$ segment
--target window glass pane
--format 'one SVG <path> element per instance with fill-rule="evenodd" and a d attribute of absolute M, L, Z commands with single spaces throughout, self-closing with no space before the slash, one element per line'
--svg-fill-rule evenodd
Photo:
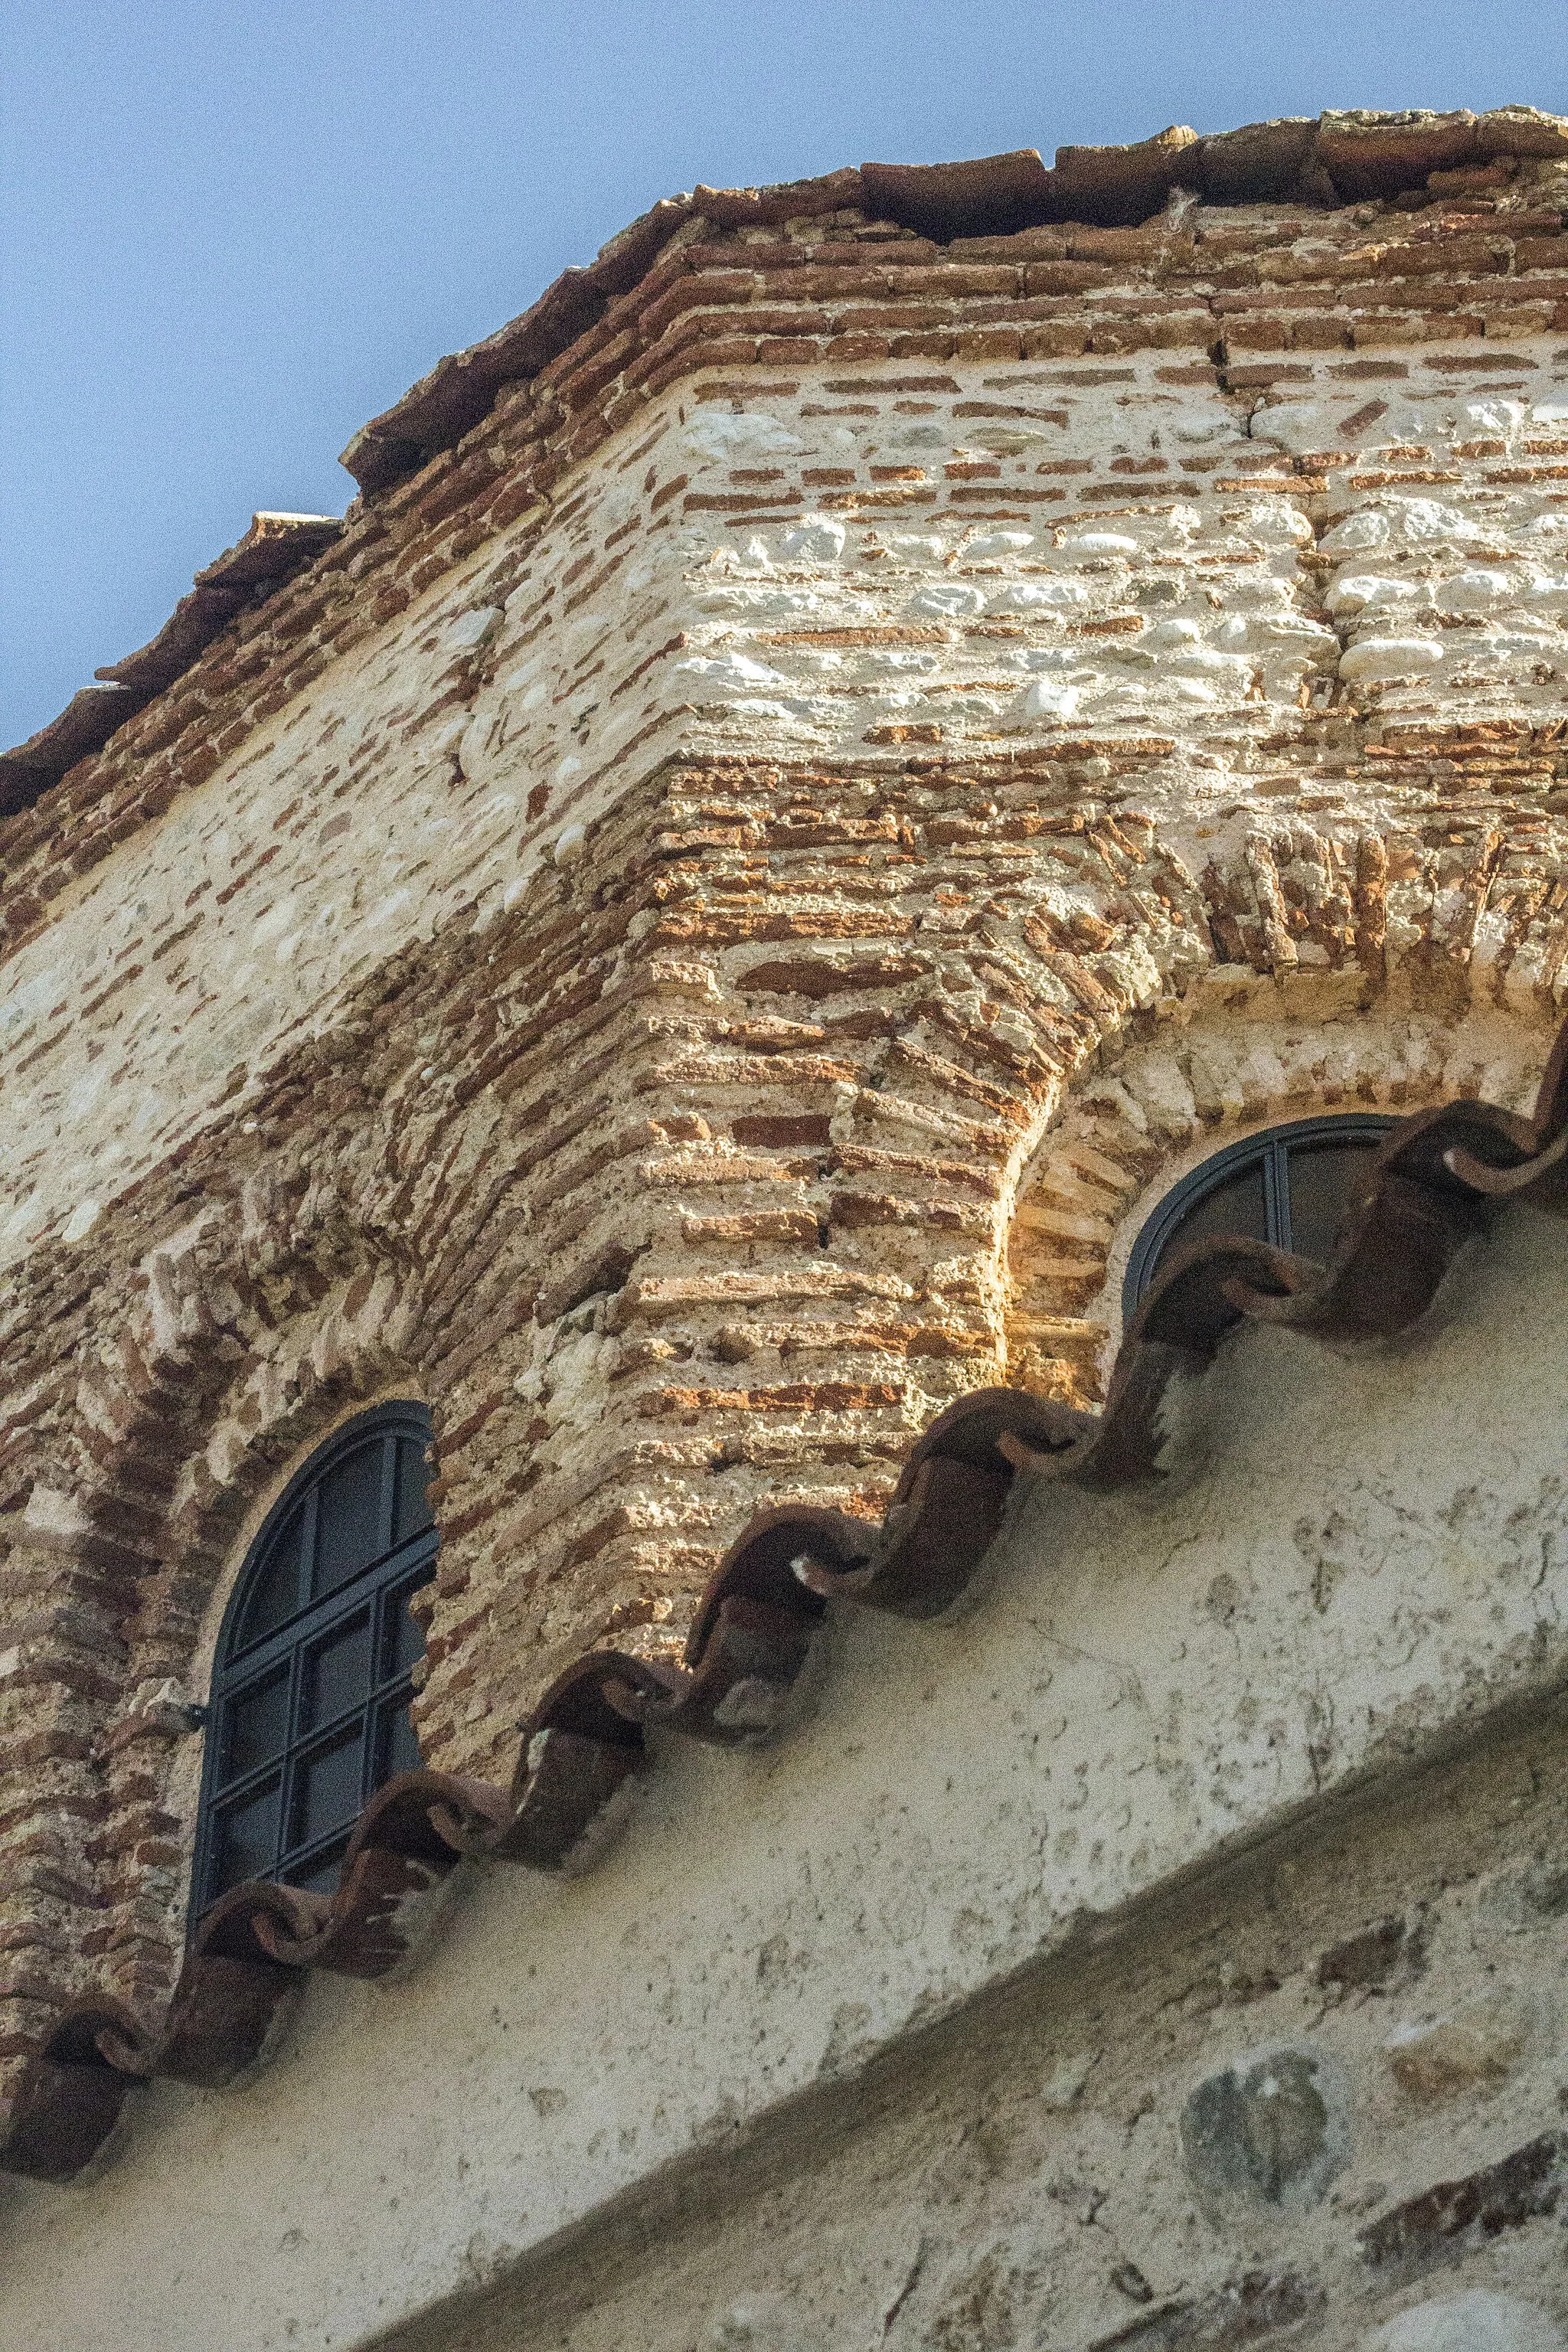
<path fill-rule="evenodd" d="M 280 1780 L 274 1779 L 257 1793 L 221 1810 L 217 1817 L 214 1879 L 215 1892 L 270 1873 L 275 1866 Z"/>
<path fill-rule="evenodd" d="M 289 1669 L 287 1664 L 228 1702 L 222 1778 L 229 1781 L 278 1758 L 287 1743 L 288 1725 Z"/>
<path fill-rule="evenodd" d="M 384 1780 L 398 1772 L 419 1769 L 423 1763 L 411 1721 L 408 1705 L 405 1702 L 386 1709 L 384 1715 L 378 1766 L 378 1780 Z"/>
<path fill-rule="evenodd" d="M 371 1652 L 371 1619 L 369 1610 L 362 1610 L 346 1625 L 335 1629 L 330 1637 L 317 1645 L 306 1661 L 303 1717 L 304 1727 L 312 1727 L 364 1701 L 372 1687 Z"/>
<path fill-rule="evenodd" d="M 293 1817 L 289 1843 L 299 1846 L 334 1827 L 351 1822 L 361 1807 L 363 1720 L 360 1717 L 326 1747 L 300 1763 L 298 1770 Z"/>
<path fill-rule="evenodd" d="M 282 1873 L 285 1883 L 312 1893 L 329 1895 L 335 1891 L 340 1881 L 343 1855 L 348 1842 L 345 1836 L 332 1841 L 324 1852 L 319 1853 L 310 1861 Z"/>
<path fill-rule="evenodd" d="M 431 1524 L 431 1514 L 426 1499 L 426 1488 L 430 1482 L 432 1472 L 425 1442 L 415 1438 L 403 1438 L 398 1444 L 397 1490 L 394 1541 L 400 1542 Z"/>
<path fill-rule="evenodd" d="M 1289 1157 L 1291 1248 L 1300 1255 L 1321 1260 L 1329 1258 L 1353 1183 L 1368 1166 L 1377 1147 L 1373 1141 L 1337 1142 L 1331 1139 L 1291 1147 Z"/>
<path fill-rule="evenodd" d="M 202 1901 L 247 1878 L 286 1875 L 292 1884 L 325 1892 L 337 1885 L 343 1849 L 370 1788 L 421 1763 L 409 1717 L 408 1675 L 425 1652 L 422 1629 L 408 1612 L 408 1600 L 432 1575 L 437 1537 L 425 1493 L 433 1475 L 432 1444 L 413 1404 L 402 1404 L 362 1425 L 340 1454 L 325 1447 L 289 1491 L 276 1532 L 247 1563 L 220 1642 L 212 1693 L 213 1721 L 205 1804 L 206 1867 Z M 255 1653 L 266 1641 L 265 1666 Z"/>
<path fill-rule="evenodd" d="M 384 1443 L 380 1438 L 361 1447 L 329 1471 L 318 1488 L 316 1544 L 313 1591 L 318 1597 L 338 1587 L 389 1548 L 383 1530 L 381 1504 Z"/>
<path fill-rule="evenodd" d="M 296 1506 L 273 1540 L 251 1583 L 234 1650 L 245 1649 L 295 1613 L 300 1605 L 300 1552 L 303 1516 L 303 1506 Z"/>
<path fill-rule="evenodd" d="M 1161 1249 L 1159 1262 L 1162 1265 L 1174 1249 L 1199 1239 L 1223 1234 L 1240 1234 L 1259 1240 L 1268 1239 L 1265 1173 L 1261 1160 L 1220 1181 L 1183 1217 Z"/>
<path fill-rule="evenodd" d="M 408 1612 L 407 1601 L 417 1586 L 411 1586 L 388 1599 L 384 1631 L 384 1651 L 380 1679 L 384 1680 L 394 1675 L 406 1674 L 425 1653 L 425 1637 L 421 1628 Z"/>

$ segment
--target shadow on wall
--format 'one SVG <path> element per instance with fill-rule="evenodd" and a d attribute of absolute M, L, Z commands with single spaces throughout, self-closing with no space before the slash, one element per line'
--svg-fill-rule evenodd
<path fill-rule="evenodd" d="M 1455 1255 L 1495 1207 L 1518 1202 L 1568 1213 L 1568 1024 L 1552 1050 L 1532 1117 L 1462 1098 L 1405 1119 L 1388 1135 L 1324 1265 L 1247 1239 L 1211 1237 L 1174 1250 L 1127 1329 L 1100 1414 L 1084 1413 L 1013 1388 L 979 1391 L 947 1409 L 918 1441 L 880 1526 L 829 1509 L 784 1505 L 758 1513 L 705 1591 L 680 1665 L 604 1650 L 588 1653 L 560 1677 L 527 1721 L 510 1790 L 427 1770 L 398 1774 L 372 1799 L 350 1840 L 341 1886 L 329 1896 L 263 1882 L 232 1887 L 202 1919 L 163 2022 L 150 2031 L 118 2000 L 87 1998 L 69 2008 L 26 2069 L 13 2102 L 0 2166 L 37 2179 L 68 2179 L 101 2147 L 132 2081 L 155 2074 L 203 2085 L 225 2084 L 255 2061 L 307 1969 L 375 1978 L 408 1951 L 419 1902 L 468 1853 L 555 1871 L 583 1866 L 613 1818 L 613 1801 L 645 1758 L 645 1732 L 659 1727 L 723 1748 L 752 1747 L 777 1731 L 815 1631 L 830 1599 L 916 1619 L 940 1616 L 961 1598 L 1001 1524 L 1013 1480 L 1020 1472 L 1106 1492 L 1158 1477 L 1164 1455 L 1167 1391 L 1197 1378 L 1244 1317 L 1341 1342 L 1402 1332 L 1429 1307 Z M 1264 2055 L 1209 2090 L 1189 2116 L 1189 2146 L 1209 2167 L 1211 2192 L 1288 2196 L 1336 2162 L 1333 2083 L 1296 2066 L 1284 2106 L 1277 2104 L 1284 2076 Z"/>
<path fill-rule="evenodd" d="M 1005 1333 L 1009 1381 L 1079 1409 L 1099 1405 L 1109 1390 L 1123 1326 L 1123 1283 L 1133 1245 L 1161 1201 L 1183 1180 L 1237 1138 L 1314 1113 L 1402 1115 L 1463 1095 L 1482 1094 L 1511 1108 L 1527 1104 L 1552 1047 L 1551 1028 L 1472 1010 L 1456 1014 L 1387 1003 L 1358 1003 L 1358 975 L 1307 975 L 1289 982 L 1227 965 L 1203 976 L 1152 1034 L 1136 1035 L 1072 1093 L 1026 1167 L 1007 1238 Z"/>

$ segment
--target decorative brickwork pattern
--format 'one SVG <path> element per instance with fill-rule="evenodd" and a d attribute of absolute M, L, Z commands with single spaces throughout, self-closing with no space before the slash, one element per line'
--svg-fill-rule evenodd
<path fill-rule="evenodd" d="M 608 1842 L 615 1801 L 643 1758 L 645 1729 L 674 1730 L 723 1749 L 752 1747 L 779 1732 L 826 1603 L 836 1600 L 914 1620 L 938 1617 L 957 1605 L 1000 1528 L 1016 1472 L 1072 1483 L 1101 1495 L 1154 1479 L 1171 1453 L 1167 1397 L 1206 1370 L 1222 1338 L 1247 1316 L 1339 1342 L 1400 1335 L 1431 1305 L 1457 1251 L 1481 1227 L 1488 1206 L 1521 1202 L 1561 1210 L 1568 1127 L 1568 1024 L 1560 1031 L 1531 1116 L 1460 1099 L 1400 1122 L 1379 1150 L 1322 1265 L 1242 1236 L 1213 1236 L 1174 1253 L 1128 1325 L 1101 1413 L 1085 1413 L 1014 1386 L 965 1396 L 939 1416 L 916 1443 L 879 1524 L 818 1504 L 776 1503 L 754 1515 L 706 1585 L 679 1662 L 629 1648 L 593 1648 L 573 1662 L 529 1712 L 509 1790 L 426 1768 L 395 1774 L 362 1811 L 332 1895 L 257 1882 L 232 1887 L 203 1915 L 161 2022 L 100 1986 L 73 2003 L 19 2069 L 0 2165 L 47 2180 L 71 2178 L 100 2148 L 132 2078 L 152 2074 L 221 2087 L 258 2059 L 303 1969 L 377 1978 L 405 1957 L 419 1927 L 420 1904 L 468 1853 L 551 1871 L 584 1867 Z M 311 1345 L 311 1356 L 340 1364 L 351 1333 L 376 1348 L 386 1324 L 362 1283 Z M 203 1316 L 179 1313 L 178 1257 L 157 1270 L 182 1338 L 200 1339 Z M 1234 2093 L 1225 2091 L 1210 2123 L 1229 2114 Z"/>
<path fill-rule="evenodd" d="M 1002 1381 L 1089 1403 L 1115 1352 L 1120 1258 L 1148 1202 L 1224 1131 L 1340 1103 L 1529 1102 L 1567 992 L 1568 135 L 1544 116 L 1436 121 L 1347 118 L 1067 161 L 1042 193 L 1037 158 L 687 201 L 480 352 L 446 364 L 357 449 L 365 494 L 306 567 L 178 654 L 145 707 L 0 830 L 0 1075 L 13 1137 L 0 1201 L 5 1388 L 0 1405 L 3 2054 L 20 2065 L 89 1985 L 153 2018 L 177 1976 L 198 1747 L 188 1723 L 247 1524 L 319 1435 L 371 1396 L 420 1395 L 436 1414 L 443 1550 L 417 1719 L 433 1768 L 503 1779 L 540 1694 L 587 1646 L 668 1659 L 726 1547 L 764 1502 L 880 1518 L 919 1432 L 967 1391 Z"/>

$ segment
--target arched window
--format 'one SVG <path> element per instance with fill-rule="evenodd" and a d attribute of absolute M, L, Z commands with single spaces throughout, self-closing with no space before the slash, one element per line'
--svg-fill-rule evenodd
<path fill-rule="evenodd" d="M 1130 1318 L 1170 1251 L 1181 1244 L 1220 1234 L 1247 1235 L 1310 1258 L 1327 1259 L 1355 1181 L 1396 1119 L 1374 1114 L 1350 1114 L 1305 1119 L 1271 1129 L 1239 1141 L 1212 1157 L 1181 1181 L 1158 1205 L 1136 1239 L 1129 1263 L 1123 1296 L 1124 1313 Z"/>
<path fill-rule="evenodd" d="M 439 1539 L 426 1500 L 433 1441 L 428 1413 L 417 1403 L 395 1403 L 362 1415 L 318 1449 L 270 1512 L 246 1559 L 218 1640 L 208 1718 L 195 1882 L 197 1916 L 228 1887 L 250 1878 L 274 1879 L 322 1893 L 334 1887 L 349 1832 L 367 1797 L 392 1774 L 420 1762 L 408 1715 L 413 1670 L 424 1641 L 406 1603 L 433 1573 Z"/>

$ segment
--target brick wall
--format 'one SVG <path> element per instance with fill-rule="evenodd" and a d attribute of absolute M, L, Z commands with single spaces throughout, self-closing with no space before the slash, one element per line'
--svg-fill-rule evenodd
<path fill-rule="evenodd" d="M 437 1413 L 443 1541 L 419 1729 L 431 1761 L 500 1776 L 542 1684 L 589 1643 L 672 1643 L 721 1549 L 764 1496 L 879 1508 L 913 1433 L 957 1391 L 1002 1377 L 1091 1397 L 1129 1231 L 1177 1168 L 1244 1124 L 1357 1100 L 1399 1108 L 1458 1090 L 1525 1099 L 1561 1006 L 1567 927 L 1568 299 L 1563 166 L 1503 159 L 1410 205 L 1171 206 L 1142 229 L 1041 228 L 939 246 L 858 210 L 762 226 L 693 219 L 606 317 L 421 471 L 356 505 L 342 539 L 3 835 L 8 1292 L 0 1427 L 7 2041 L 16 2054 L 88 1977 L 151 2005 L 169 1980 L 180 1931 L 195 1748 L 182 1722 L 258 1500 L 355 1399 L 418 1392 Z"/>

